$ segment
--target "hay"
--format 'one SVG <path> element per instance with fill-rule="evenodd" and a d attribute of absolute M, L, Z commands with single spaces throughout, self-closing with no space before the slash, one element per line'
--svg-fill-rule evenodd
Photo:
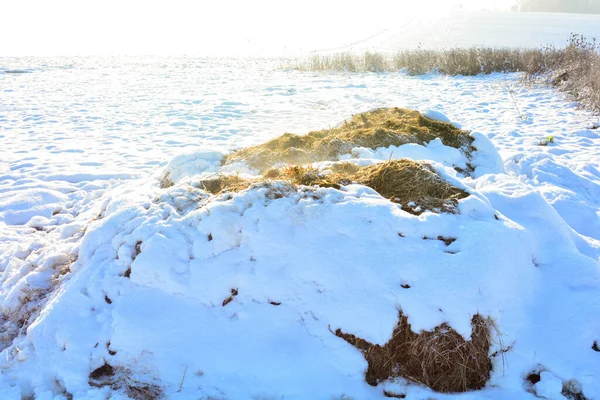
<path fill-rule="evenodd" d="M 327 174 L 320 170 L 309 166 L 288 166 L 281 169 L 278 178 L 276 179 L 285 180 L 294 185 L 329 187 L 339 189 L 342 185 L 351 183 L 351 175 L 341 174 L 337 174 L 331 173 Z"/>
<path fill-rule="evenodd" d="M 243 179 L 236 175 L 230 175 L 220 174 L 214 178 L 207 179 L 199 181 L 199 187 L 207 192 L 214 194 L 218 194 L 226 192 L 238 192 L 246 189 L 250 186 L 252 182 L 251 180 Z"/>
<path fill-rule="evenodd" d="M 400 313 L 400 319 L 389 342 L 382 346 L 372 344 L 351 334 L 345 333 L 338 329 L 334 333 L 361 351 L 368 363 L 365 379 L 370 385 L 375 386 L 381 382 L 398 377 L 402 377 L 414 382 L 425 385 L 438 392 L 451 393 L 482 389 L 489 379 L 492 366 L 489 354 L 491 344 L 490 333 L 492 322 L 476 314 L 472 319 L 472 329 L 471 340 L 467 341 L 447 324 L 443 324 L 430 331 L 413 332 L 406 316 Z"/>
<path fill-rule="evenodd" d="M 360 166 L 354 163 L 350 162 L 338 162 L 330 165 L 328 169 L 334 173 L 346 175 L 352 175 L 356 173 L 360 170 Z"/>
<path fill-rule="evenodd" d="M 473 149 L 472 144 L 473 140 L 467 131 L 460 130 L 451 124 L 427 118 L 417 111 L 398 108 L 382 108 L 355 115 L 339 127 L 311 132 L 305 135 L 286 133 L 281 136 L 263 144 L 243 149 L 228 155 L 223 160 L 224 165 L 242 161 L 247 162 L 249 166 L 263 172 L 278 164 L 304 164 L 316 162 L 336 160 L 339 155 L 349 154 L 354 147 L 363 147 L 374 149 L 411 143 L 424 144 L 439 137 L 445 145 L 459 149 L 469 156 Z"/>
<path fill-rule="evenodd" d="M 403 205 L 404 210 L 418 215 L 425 210 L 449 212 L 454 213 L 459 199 L 468 197 L 468 193 L 452 185 L 443 179 L 426 163 L 415 162 L 407 159 L 403 159 L 380 163 L 367 167 L 361 168 L 354 176 L 354 180 L 374 189 L 384 197 Z M 416 204 L 413 208 L 407 205 L 412 202 Z"/>
<path fill-rule="evenodd" d="M 168 172 L 165 172 L 159 179 L 159 187 L 162 189 L 170 188 L 170 187 L 174 186 L 174 182 L 170 179 L 170 176 Z"/>
<path fill-rule="evenodd" d="M 200 181 L 199 187 L 213 194 L 218 194 L 230 192 L 238 192 L 246 189 L 253 185 L 268 184 L 273 181 L 284 181 L 294 186 L 316 186 L 340 189 L 341 186 L 353 183 L 360 183 L 373 189 L 389 200 L 401 204 L 404 210 L 415 215 L 419 215 L 425 211 L 456 213 L 458 200 L 469 196 L 467 193 L 444 180 L 426 163 L 413 161 L 406 159 L 402 159 L 361 167 L 348 162 L 332 164 L 327 171 L 310 166 L 290 166 L 268 169 L 261 178 L 249 180 L 235 175 L 220 175 L 214 178 Z"/>

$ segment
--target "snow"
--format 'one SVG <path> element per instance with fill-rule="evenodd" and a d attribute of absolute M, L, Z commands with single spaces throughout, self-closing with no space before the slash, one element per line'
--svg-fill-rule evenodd
<path fill-rule="evenodd" d="M 400 146 L 394 146 L 378 148 L 374 150 L 369 148 L 359 147 L 353 148 L 351 154 L 339 156 L 340 160 L 345 160 L 349 161 L 355 159 L 385 161 L 391 159 L 409 158 L 415 160 L 424 160 L 433 161 L 460 168 L 467 169 L 467 159 L 458 149 L 444 145 L 439 138 L 424 145 L 412 144 L 408 144 Z"/>
<path fill-rule="evenodd" d="M 51 217 L 54 212 L 59 210 L 61 205 L 67 201 L 68 197 L 57 191 L 46 189 L 24 189 L 16 193 L 0 194 L 0 217 L 6 224 L 13 225 L 21 225 L 26 223 L 35 216 L 43 216 L 47 218 Z"/>
<path fill-rule="evenodd" d="M 384 387 L 412 398 L 561 398 L 562 386 L 574 381 L 588 398 L 600 397 L 600 354 L 591 348 L 600 338 L 600 136 L 589 123 L 596 120 L 547 87 L 519 87 L 519 75 L 475 77 L 411 77 L 401 74 L 320 74 L 278 70 L 275 63 L 166 57 L 147 65 L 143 59 L 125 58 L 118 65 L 114 59 L 76 59 L 71 70 L 56 67 L 66 60 L 52 59 L 21 65 L 24 60 L 7 60 L 10 68 L 31 68 L 33 73 L 1 75 L 0 132 L 3 143 L 0 172 L 0 307 L 4 315 L 0 365 L 0 398 L 10 400 L 30 396 L 41 399 L 90 399 L 125 398 L 125 393 L 89 385 L 89 374 L 106 363 L 119 368 L 126 381 L 160 386 L 168 398 L 343 398 L 382 399 Z M 429 162 L 442 177 L 471 195 L 459 202 L 459 214 L 409 214 L 371 189 L 355 184 L 334 188 L 294 188 L 285 183 L 255 186 L 236 194 L 210 195 L 197 186 L 197 179 L 224 172 L 253 175 L 243 163 L 220 168 L 221 157 L 234 149 L 263 142 L 286 131 L 300 133 L 337 124 L 354 113 L 384 106 L 407 106 L 470 130 L 476 150 L 472 159 L 438 141 L 375 149 L 356 148 L 339 158 L 363 165 L 405 157 Z M 372 388 L 363 380 L 367 363 L 359 351 L 331 333 L 338 328 L 380 345 L 390 340 L 400 310 L 407 315 L 414 331 L 429 330 L 445 322 L 469 339 L 473 314 L 492 317 L 498 327 L 491 352 L 511 348 L 493 359 L 492 379 L 482 391 L 443 395 L 401 379 Z M 525 119 L 519 118 L 506 86 L 508 81 Z M 455 171 L 468 163 L 476 170 L 469 177 Z M 533 385 L 524 378 L 540 370 L 541 380 Z M 555 136 L 553 144 L 537 145 L 546 136 Z M 174 184 L 161 189 L 165 176 Z M 437 237 L 457 239 L 448 245 Z M 120 74 L 104 76 L 116 67 Z M 325 170 L 330 163 L 315 163 Z"/>
<path fill-rule="evenodd" d="M 548 371 L 544 371 L 540 373 L 541 380 L 537 384 L 536 382 L 535 387 L 536 393 L 539 397 L 547 399 L 558 400 L 567 398 L 561 394 L 563 384 L 561 380 Z"/>
<path fill-rule="evenodd" d="M 220 171 L 221 161 L 224 155 L 220 152 L 208 149 L 204 150 L 200 150 L 190 151 L 186 153 L 179 154 L 171 159 L 167 165 L 164 173 L 171 179 L 175 181 L 178 181 L 185 177 L 195 176 L 204 173 L 216 173 Z"/>

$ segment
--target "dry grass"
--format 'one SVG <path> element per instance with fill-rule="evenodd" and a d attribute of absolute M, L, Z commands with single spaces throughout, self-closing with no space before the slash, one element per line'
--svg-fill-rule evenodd
<path fill-rule="evenodd" d="M 373 188 L 384 197 L 403 205 L 403 209 L 418 215 L 425 210 L 449 212 L 455 212 L 459 199 L 468 197 L 468 193 L 452 185 L 440 177 L 428 164 L 416 162 L 406 159 L 384 162 L 360 169 L 353 177 L 357 182 Z M 408 207 L 409 202 L 415 202 L 415 207 Z"/>
<path fill-rule="evenodd" d="M 311 166 L 287 166 L 277 170 L 279 171 L 278 176 L 273 179 L 284 180 L 294 185 L 314 186 L 325 187 L 330 187 L 338 189 L 343 185 L 352 183 L 351 174 L 337 173 L 327 173 Z M 275 168 L 271 170 L 271 175 L 274 175 Z"/>
<path fill-rule="evenodd" d="M 230 175 L 220 174 L 216 176 L 216 177 L 200 181 L 200 188 L 212 194 L 219 194 L 225 192 L 236 192 L 247 189 L 252 183 L 252 181 L 241 178 L 236 175 Z"/>
<path fill-rule="evenodd" d="M 427 210 L 438 212 L 456 212 L 457 201 L 469 194 L 455 187 L 440 177 L 428 164 L 404 159 L 385 162 L 365 167 L 348 162 L 335 162 L 323 170 L 310 165 L 316 162 L 336 160 L 339 155 L 349 153 L 356 147 L 376 148 L 402 145 L 408 143 L 426 143 L 438 138 L 446 145 L 459 149 L 469 158 L 474 150 L 472 146 L 473 139 L 468 132 L 459 129 L 451 124 L 430 119 L 424 116 L 417 111 L 397 108 L 382 108 L 355 115 L 338 127 L 309 133 L 305 135 L 296 135 L 288 133 L 263 144 L 243 149 L 228 155 L 223 159 L 223 165 L 241 161 L 262 172 L 261 178 L 245 179 L 235 175 L 220 175 L 200 181 L 199 187 L 213 194 L 242 191 L 252 186 L 268 184 L 272 181 L 285 181 L 291 185 L 313 186 L 338 188 L 351 183 L 358 183 L 371 187 L 384 197 L 401 205 L 405 211 L 418 215 Z"/>
<path fill-rule="evenodd" d="M 271 168 L 264 173 L 262 178 L 250 180 L 244 180 L 238 177 L 223 175 L 210 181 L 210 184 L 202 183 L 214 194 L 241 191 L 253 185 L 265 184 L 271 181 L 284 181 L 292 185 L 330 187 L 338 189 L 343 185 L 354 183 L 360 183 L 377 191 L 383 197 L 402 205 L 404 210 L 415 215 L 419 215 L 425 211 L 444 212 L 455 213 L 458 200 L 467 197 L 468 193 L 452 185 L 443 179 L 426 163 L 413 161 L 406 159 L 401 159 L 376 164 L 364 167 L 360 167 L 348 162 L 332 164 L 331 171 L 320 170 L 311 166 L 287 166 L 279 169 Z"/>
<path fill-rule="evenodd" d="M 168 188 L 174 186 L 174 182 L 171 180 L 168 171 L 159 178 L 159 187 L 163 189 Z"/>
<path fill-rule="evenodd" d="M 357 173 L 360 169 L 360 167 L 356 164 L 349 162 L 337 162 L 333 164 L 328 168 L 334 173 L 347 175 L 351 175 Z"/>
<path fill-rule="evenodd" d="M 394 54 L 383 54 L 368 52 L 357 54 L 347 52 L 327 55 L 316 55 L 307 60 L 296 60 L 288 64 L 286 68 L 308 71 L 391 72 L 404 70 L 411 75 L 420 75 L 435 71 L 443 74 L 471 76 L 496 72 L 525 72 L 527 82 L 542 82 L 554 86 L 567 93 L 584 108 L 600 114 L 600 47 L 595 38 L 588 40 L 583 35 L 572 34 L 564 47 L 544 46 L 540 48 L 489 48 L 477 47 L 434 50 L 417 49 L 400 51 Z"/>
<path fill-rule="evenodd" d="M 314 55 L 309 60 L 288 65 L 287 68 L 312 71 L 332 70 L 339 71 L 362 72 L 383 72 L 392 70 L 389 57 L 383 54 L 368 51 L 359 56 L 349 52 L 336 53 L 325 56 Z"/>
<path fill-rule="evenodd" d="M 450 393 L 481 389 L 489 379 L 492 368 L 492 363 L 489 354 L 491 344 L 490 331 L 493 324 L 490 320 L 476 314 L 472 319 L 472 329 L 471 340 L 467 341 L 453 329 L 445 323 L 430 331 L 413 332 L 406 316 L 400 314 L 400 320 L 393 333 L 392 339 L 383 346 L 372 344 L 354 335 L 345 333 L 338 329 L 335 334 L 360 350 L 367 361 L 366 381 L 374 386 L 383 381 L 397 377 L 401 377 L 425 385 L 438 392 Z"/>
<path fill-rule="evenodd" d="M 397 53 L 392 59 L 395 70 L 405 69 L 411 75 L 419 75 L 434 71 L 444 74 L 470 76 L 495 72 L 516 72 L 523 71 L 536 63 L 539 51 L 534 49 L 488 48 L 473 47 L 469 48 L 457 48 L 441 50 L 409 50 Z"/>
<path fill-rule="evenodd" d="M 28 328 L 39 316 L 51 292 L 51 288 L 30 288 L 23 289 L 19 296 L 19 306 L 9 311 L 2 311 L 0 314 L 0 350 L 3 350 L 13 344 L 14 339 L 24 334 Z"/>
<path fill-rule="evenodd" d="M 541 81 L 557 87 L 568 94 L 583 107 L 600 114 L 600 46 L 595 39 L 589 40 L 580 35 L 572 35 L 569 40 L 568 45 L 563 49 L 547 46 L 540 50 L 539 63 L 524 70 L 528 82 L 534 82 Z"/>
<path fill-rule="evenodd" d="M 444 74 L 470 76 L 495 72 L 517 72 L 526 71 L 541 65 L 542 59 L 542 49 L 500 48 L 468 47 L 470 48 L 456 48 L 437 50 L 418 49 L 414 50 L 405 50 L 392 54 L 368 52 L 361 54 L 347 52 L 325 55 L 316 55 L 307 60 L 296 60 L 288 64 L 286 68 L 307 71 L 337 71 L 360 72 L 396 72 L 404 69 L 409 75 L 420 75 L 435 71 Z"/>
<path fill-rule="evenodd" d="M 41 312 L 55 291 L 71 273 L 71 266 L 77 260 L 77 256 L 69 255 L 60 262 L 52 266 L 50 279 L 48 287 L 38 288 L 26 287 L 21 290 L 18 299 L 20 304 L 16 307 L 8 308 L 0 312 L 0 350 L 3 350 L 12 344 L 13 340 L 17 337 L 25 333 L 30 325 L 38 318 Z"/>
<path fill-rule="evenodd" d="M 424 116 L 417 111 L 398 108 L 382 108 L 356 115 L 336 128 L 310 132 L 304 136 L 287 133 L 264 144 L 243 149 L 225 157 L 223 163 L 228 164 L 238 161 L 245 161 L 252 167 L 264 172 L 278 164 L 304 164 L 316 162 L 336 160 L 339 155 L 350 153 L 353 147 L 364 147 L 374 149 L 381 147 L 398 146 L 409 143 L 424 144 L 439 137 L 445 145 L 461 149 L 467 156 L 474 150 L 471 145 L 473 141 L 468 132 L 459 129 L 451 124 L 430 119 Z"/>

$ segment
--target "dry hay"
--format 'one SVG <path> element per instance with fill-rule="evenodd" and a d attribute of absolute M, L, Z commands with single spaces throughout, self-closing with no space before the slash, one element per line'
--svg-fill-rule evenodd
<path fill-rule="evenodd" d="M 375 190 L 383 197 L 402 205 L 405 211 L 418 215 L 426 210 L 455 213 L 459 199 L 468 197 L 468 193 L 454 186 L 443 179 L 433 170 L 429 164 L 403 159 L 379 163 L 365 167 L 360 167 L 351 163 L 343 163 L 333 164 L 330 168 L 332 172 L 328 174 L 309 166 L 290 166 L 279 169 L 269 169 L 264 176 L 273 179 L 286 180 L 293 184 L 300 185 L 338 188 L 342 185 L 346 185 L 354 182 L 362 184 Z M 408 203 L 415 203 L 412 207 Z"/>
<path fill-rule="evenodd" d="M 471 339 L 467 341 L 447 324 L 443 323 L 431 331 L 413 332 L 406 316 L 400 313 L 400 319 L 389 342 L 382 346 L 372 344 L 354 335 L 345 333 L 338 329 L 334 333 L 361 351 L 368 363 L 365 379 L 370 385 L 375 386 L 381 382 L 398 377 L 402 377 L 414 382 L 425 385 L 438 392 L 451 393 L 482 389 L 489 380 L 492 364 L 489 354 L 491 344 L 490 331 L 493 322 L 476 314 L 472 319 L 472 330 Z"/>
<path fill-rule="evenodd" d="M 354 163 L 345 161 L 343 162 L 337 162 L 332 164 L 327 168 L 330 170 L 334 173 L 346 175 L 351 175 L 356 173 L 360 170 L 360 166 Z"/>
<path fill-rule="evenodd" d="M 244 179 L 236 175 L 230 175 L 220 174 L 216 176 L 217 177 L 201 180 L 198 187 L 212 194 L 218 194 L 226 192 L 238 192 L 246 189 L 251 185 L 252 181 L 250 180 Z"/>
<path fill-rule="evenodd" d="M 280 169 L 270 169 L 263 176 L 269 179 L 283 180 L 295 185 L 330 187 L 339 189 L 342 185 L 352 183 L 350 174 L 332 173 L 327 173 L 311 166 L 287 166 Z"/>
<path fill-rule="evenodd" d="M 416 162 L 406 159 L 401 159 L 361 168 L 353 177 L 356 182 L 363 184 L 375 190 L 384 197 L 403 205 L 404 210 L 418 215 L 424 210 L 454 212 L 459 199 L 468 197 L 468 193 L 454 186 L 443 179 L 426 163 Z M 416 203 L 414 207 L 407 206 L 412 202 Z"/>
<path fill-rule="evenodd" d="M 170 175 L 168 172 L 165 172 L 159 179 L 159 187 L 162 189 L 170 188 L 170 187 L 174 186 L 174 182 L 171 180 Z"/>
<path fill-rule="evenodd" d="M 305 135 L 286 133 L 263 144 L 243 149 L 228 155 L 223 160 L 223 165 L 244 160 L 250 166 L 264 172 L 274 165 L 282 163 L 291 164 L 304 164 L 316 162 L 336 160 L 339 155 L 350 153 L 354 147 L 364 147 L 374 149 L 382 147 L 397 146 L 409 143 L 424 144 L 439 137 L 445 145 L 459 149 L 469 156 L 474 149 L 472 145 L 473 140 L 467 131 L 461 130 L 449 123 L 434 120 L 424 116 L 417 111 L 398 108 L 381 108 L 376 110 L 355 115 L 339 127 L 311 132 Z"/>
<path fill-rule="evenodd" d="M 101 388 L 108 386 L 114 391 L 126 394 L 128 398 L 135 400 L 158 400 L 164 398 L 164 393 L 162 388 L 153 382 L 140 381 L 133 378 L 131 371 L 121 367 L 114 367 L 105 362 L 102 366 L 90 372 L 88 384 L 91 386 Z"/>
<path fill-rule="evenodd" d="M 400 159 L 362 167 L 347 162 L 333 164 L 329 167 L 329 171 L 323 171 L 311 166 L 288 166 L 281 168 L 272 168 L 266 171 L 261 178 L 251 180 L 232 175 L 221 175 L 200 182 L 200 187 L 213 194 L 219 194 L 229 192 L 237 192 L 248 188 L 252 185 L 261 184 L 274 180 L 285 181 L 293 185 L 328 187 L 339 189 L 342 185 L 346 185 L 354 182 L 362 184 L 375 190 L 383 197 L 402 205 L 404 210 L 415 215 L 419 215 L 426 210 L 437 212 L 446 212 L 455 213 L 458 200 L 467 197 L 468 193 L 454 186 L 443 179 L 426 163 L 413 161 L 406 159 Z"/>

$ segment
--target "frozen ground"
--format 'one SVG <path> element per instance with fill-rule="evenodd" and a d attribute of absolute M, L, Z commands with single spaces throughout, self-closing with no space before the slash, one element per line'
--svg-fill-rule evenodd
<path fill-rule="evenodd" d="M 1 356 L 0 397 L 10 399 L 34 393 L 40 399 L 56 397 L 65 390 L 78 398 L 104 398 L 109 392 L 88 386 L 88 375 L 107 360 L 142 382 L 160 385 L 171 398 L 189 398 L 194 394 L 232 398 L 374 398 L 382 396 L 381 388 L 371 388 L 361 378 L 366 365 L 359 352 L 329 332 L 328 324 L 379 343 L 388 341 L 400 307 L 408 314 L 415 329 L 430 329 L 445 320 L 467 337 L 470 317 L 477 311 L 496 318 L 505 343 L 514 345 L 505 362 L 496 358 L 493 379 L 483 393 L 463 394 L 463 398 L 526 398 L 534 393 L 560 399 L 561 384 L 574 380 L 589 398 L 600 397 L 600 354 L 591 348 L 600 338 L 599 278 L 600 240 L 600 132 L 591 128 L 596 120 L 547 87 L 521 87 L 518 75 L 477 77 L 407 76 L 400 74 L 308 73 L 278 70 L 279 62 L 174 58 L 2 59 L 5 69 L 29 69 L 27 74 L 0 73 L 0 266 L 2 271 L 3 351 Z M 402 155 L 436 160 L 437 168 L 473 195 L 461 203 L 461 215 L 411 217 L 365 188 L 353 186 L 344 191 L 320 190 L 314 197 L 288 192 L 282 201 L 273 201 L 265 191 L 255 190 L 205 205 L 205 194 L 187 185 L 186 173 L 215 170 L 221 153 L 261 142 L 285 132 L 301 133 L 337 124 L 354 113 L 392 105 L 432 111 L 490 139 L 504 162 L 495 164 L 495 148 L 480 138 L 481 168 L 474 178 L 452 177 L 436 143 L 417 151 L 356 151 L 364 159 L 385 159 Z M 191 153 L 171 164 L 180 174 L 173 189 L 159 189 L 157 178 L 174 154 Z M 424 389 L 399 383 L 393 388 L 418 398 L 431 395 Z M 450 255 L 439 241 L 422 241 L 438 235 L 457 238 Z M 534 389 L 526 386 L 523 376 L 542 369 L 542 380 Z M 226 308 L 220 305 L 235 287 L 240 293 Z M 398 285 L 409 281 L 415 290 L 408 293 Z M 398 245 L 399 233 L 405 234 L 406 245 Z M 187 375 L 181 392 L 177 393 L 185 369 Z M 398 273 L 389 270 L 403 259 Z M 537 145 L 552 135 L 553 143 Z"/>

